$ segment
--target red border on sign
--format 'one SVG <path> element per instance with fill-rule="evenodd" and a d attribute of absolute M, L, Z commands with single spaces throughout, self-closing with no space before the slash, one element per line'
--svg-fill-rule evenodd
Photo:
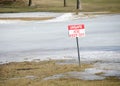
<path fill-rule="evenodd" d="M 86 28 L 84 26 L 84 24 L 78 24 L 74 25 L 68 25 L 68 30 L 73 30 L 82 29 Z"/>

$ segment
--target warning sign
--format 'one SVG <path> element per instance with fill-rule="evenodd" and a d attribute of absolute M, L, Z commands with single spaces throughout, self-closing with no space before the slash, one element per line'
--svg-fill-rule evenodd
<path fill-rule="evenodd" d="M 75 25 L 68 25 L 69 37 L 73 37 L 71 38 L 78 37 L 84 37 L 85 35 L 85 29 L 84 24 L 79 24 Z"/>

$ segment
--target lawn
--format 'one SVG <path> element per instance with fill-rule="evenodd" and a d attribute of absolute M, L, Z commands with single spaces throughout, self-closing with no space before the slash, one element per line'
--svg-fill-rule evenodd
<path fill-rule="evenodd" d="M 32 0 L 32 5 L 30 8 L 28 5 L 28 0 L 24 0 L 24 2 L 21 0 L 20 1 L 12 3 L 13 4 L 8 4 L 0 5 L 0 11 L 1 13 L 8 12 L 12 12 L 10 13 L 15 12 L 37 12 L 35 11 L 40 12 L 72 12 L 76 11 L 76 0 L 66 0 L 67 4 L 67 5 L 65 8 L 63 5 L 63 0 Z M 78 10 L 81 12 L 81 11 L 84 12 L 94 12 L 107 11 L 113 13 L 119 13 L 120 11 L 120 0 L 81 0 L 81 2 L 82 10 Z"/>

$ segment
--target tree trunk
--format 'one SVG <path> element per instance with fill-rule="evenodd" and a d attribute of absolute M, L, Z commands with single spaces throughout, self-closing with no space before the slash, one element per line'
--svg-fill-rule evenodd
<path fill-rule="evenodd" d="M 64 0 L 64 7 L 66 7 L 66 0 Z"/>
<path fill-rule="evenodd" d="M 77 0 L 76 7 L 76 9 L 82 10 L 81 1 L 82 0 Z"/>
<path fill-rule="evenodd" d="M 32 4 L 32 0 L 29 0 L 29 2 L 28 6 L 31 6 Z"/>
<path fill-rule="evenodd" d="M 80 2 L 81 1 L 77 0 L 76 7 L 76 9 L 79 9 L 79 6 Z"/>

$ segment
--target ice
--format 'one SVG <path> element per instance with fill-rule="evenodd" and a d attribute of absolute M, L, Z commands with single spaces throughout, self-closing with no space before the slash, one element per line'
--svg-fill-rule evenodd
<path fill-rule="evenodd" d="M 108 70 L 104 72 L 106 73 L 102 75 L 106 76 L 112 76 L 119 77 L 120 79 L 120 70 Z"/>
<path fill-rule="evenodd" d="M 108 62 L 106 63 L 114 62 L 115 63 L 120 62 L 120 52 L 118 51 L 119 52 L 113 51 L 83 51 L 85 52 L 81 52 L 81 59 L 82 61 L 95 62 L 99 61 L 100 62 Z"/>
<path fill-rule="evenodd" d="M 92 19 L 78 20 L 80 19 L 70 21 L 68 19 L 75 16 L 73 13 L 66 13 L 56 19 L 59 20 L 67 20 L 69 21 L 63 22 L 51 22 L 37 23 L 32 21 L 28 22 L 24 21 L 23 23 L 19 23 L 22 21 L 7 21 L 6 24 L 0 24 L 0 62 L 2 63 L 16 61 L 23 61 L 27 59 L 29 61 L 36 59 L 42 60 L 59 58 L 63 59 L 65 57 L 72 57 L 73 59 L 77 59 L 76 46 L 76 44 L 75 39 L 72 39 L 68 37 L 67 25 L 77 23 L 85 23 L 86 35 L 86 37 L 82 38 L 80 38 L 79 43 L 80 43 L 81 59 L 82 62 L 104 62 L 111 63 L 109 62 L 119 63 L 120 61 L 120 32 L 119 25 L 120 27 L 119 19 L 119 15 L 108 15 L 100 17 L 96 17 Z M 102 22 L 106 20 L 106 23 Z"/>
<path fill-rule="evenodd" d="M 104 73 L 101 75 L 106 76 L 110 76 L 119 77 L 120 78 L 120 60 L 118 60 L 119 62 L 117 62 L 117 63 L 113 61 L 114 62 L 110 61 L 112 62 L 107 62 L 99 63 L 99 62 L 94 65 L 94 67 L 100 70 L 102 71 L 100 72 Z"/>
<path fill-rule="evenodd" d="M 100 72 L 104 72 L 105 71 L 100 69 L 94 68 L 89 68 L 84 70 L 86 71 L 84 72 L 91 74 L 95 74 Z"/>

